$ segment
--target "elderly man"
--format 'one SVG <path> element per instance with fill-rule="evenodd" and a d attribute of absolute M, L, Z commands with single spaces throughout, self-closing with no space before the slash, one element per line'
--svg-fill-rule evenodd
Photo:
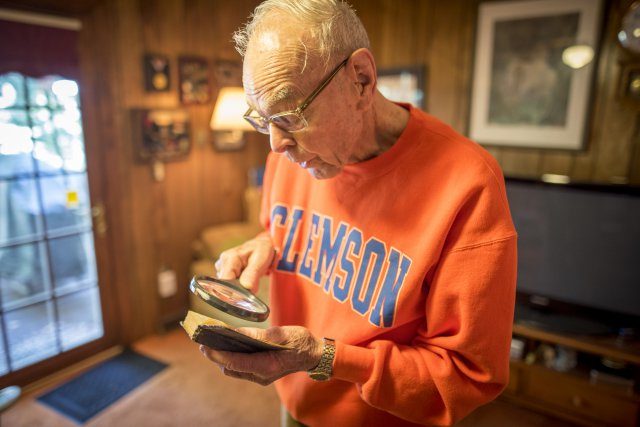
<path fill-rule="evenodd" d="M 516 234 L 510 218 L 501 171 L 490 155 L 437 119 L 410 106 L 387 101 L 376 89 L 376 67 L 366 32 L 351 7 L 340 0 L 268 0 L 257 7 L 250 22 L 234 36 L 244 60 L 243 83 L 250 108 L 244 117 L 259 131 L 269 135 L 272 152 L 267 161 L 261 219 L 267 231 L 240 246 L 225 252 L 215 264 L 220 278 L 237 278 L 247 287 L 256 287 L 260 276 L 270 274 L 273 327 L 265 330 L 246 328 L 244 333 L 290 346 L 295 350 L 245 354 L 218 352 L 202 347 L 203 354 L 221 367 L 226 375 L 264 384 L 275 382 L 284 407 L 297 422 L 315 426 L 394 426 L 420 424 L 452 424 L 478 406 L 495 398 L 508 382 L 508 360 L 516 276 Z"/>

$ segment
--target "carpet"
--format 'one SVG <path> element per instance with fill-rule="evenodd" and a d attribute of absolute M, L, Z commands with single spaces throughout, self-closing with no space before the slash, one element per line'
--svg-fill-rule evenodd
<path fill-rule="evenodd" d="M 74 420 L 83 423 L 164 369 L 168 365 L 130 350 L 125 350 L 119 355 L 95 367 L 38 398 L 38 400 Z"/>

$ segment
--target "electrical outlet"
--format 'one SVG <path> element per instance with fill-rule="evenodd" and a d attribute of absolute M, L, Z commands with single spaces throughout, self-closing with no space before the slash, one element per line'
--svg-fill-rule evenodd
<path fill-rule="evenodd" d="M 159 295 L 163 298 L 167 298 L 172 296 L 177 293 L 177 278 L 176 274 L 174 270 L 167 269 L 161 271 L 158 275 L 158 289 Z"/>

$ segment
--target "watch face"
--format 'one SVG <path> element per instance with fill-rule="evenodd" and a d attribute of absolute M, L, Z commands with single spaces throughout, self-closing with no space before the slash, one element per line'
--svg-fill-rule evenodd
<path fill-rule="evenodd" d="M 623 18 L 620 32 L 618 34 L 618 38 L 623 47 L 624 47 L 635 53 L 640 53 L 640 2 L 635 2 L 630 7 Z"/>

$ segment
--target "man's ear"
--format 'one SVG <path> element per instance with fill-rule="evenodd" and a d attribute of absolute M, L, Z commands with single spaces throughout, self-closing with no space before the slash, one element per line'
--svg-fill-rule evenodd
<path fill-rule="evenodd" d="M 360 48 L 351 55 L 349 73 L 353 83 L 356 87 L 358 97 L 357 106 L 358 109 L 368 109 L 373 102 L 377 86 L 376 65 L 372 54 L 367 48 Z"/>

